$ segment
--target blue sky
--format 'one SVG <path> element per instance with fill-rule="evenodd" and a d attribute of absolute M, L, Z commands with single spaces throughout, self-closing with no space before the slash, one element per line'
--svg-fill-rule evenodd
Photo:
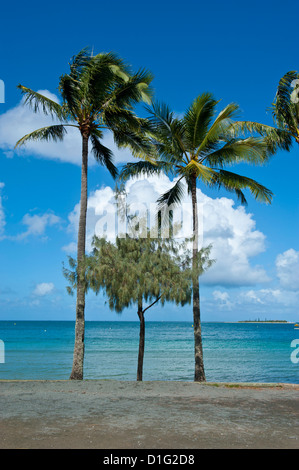
<path fill-rule="evenodd" d="M 54 2 L 44 7 L 40 2 L 10 3 L 2 6 L 1 49 L 1 78 L 5 84 L 5 102 L 0 105 L 0 319 L 10 320 L 51 319 L 75 320 L 75 299 L 66 295 L 66 282 L 62 275 L 62 263 L 72 251 L 76 238 L 76 209 L 80 196 L 80 140 L 71 135 L 60 148 L 43 143 L 19 152 L 13 150 L 14 142 L 33 126 L 40 127 L 46 122 L 43 116 L 34 115 L 21 105 L 18 83 L 56 95 L 59 75 L 67 71 L 70 58 L 85 46 L 93 47 L 95 52 L 115 51 L 136 69 L 143 67 L 153 72 L 156 99 L 166 102 L 175 112 L 182 113 L 199 93 L 210 90 L 221 101 L 220 108 L 231 102 L 238 102 L 242 111 L 242 119 L 272 124 L 271 114 L 266 112 L 274 97 L 279 78 L 290 70 L 298 70 L 296 33 L 297 29 L 298 5 L 288 0 L 283 3 L 276 1 L 227 2 L 167 1 L 144 3 L 134 1 L 90 2 L 82 7 L 82 2 Z M 271 206 L 261 205 L 249 197 L 249 206 L 241 209 L 229 194 L 208 191 L 203 188 L 199 194 L 204 202 L 207 240 L 214 243 L 217 263 L 202 281 L 201 293 L 202 317 L 204 321 L 224 321 L 260 318 L 299 320 L 298 308 L 299 292 L 298 200 L 297 183 L 299 149 L 294 145 L 291 152 L 278 152 L 265 168 L 242 166 L 237 170 L 256 179 L 274 192 L 275 196 Z M 94 227 L 95 213 L 110 200 L 113 183 L 106 171 L 91 162 L 89 172 L 89 235 Z M 134 309 L 124 312 L 121 318 L 107 308 L 102 298 L 87 295 L 86 320 L 137 319 Z M 162 309 L 157 306 L 147 314 L 149 320 L 192 320 L 191 307 L 182 309 L 169 305 Z M 153 181 L 141 183 L 151 199 L 159 190 L 159 184 L 167 186 L 168 181 Z M 115 149 L 116 162 L 123 163 L 130 156 Z M 132 183 L 130 189 L 132 198 L 136 197 L 137 186 Z M 215 226 L 220 230 L 215 239 Z"/>

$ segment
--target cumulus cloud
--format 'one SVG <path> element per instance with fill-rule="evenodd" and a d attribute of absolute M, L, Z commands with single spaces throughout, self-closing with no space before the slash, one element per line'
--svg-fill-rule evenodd
<path fill-rule="evenodd" d="M 212 245 L 211 257 L 217 261 L 201 278 L 201 283 L 226 286 L 245 286 L 269 281 L 267 274 L 261 266 L 252 265 L 252 259 L 257 255 L 265 250 L 265 235 L 256 229 L 256 224 L 251 213 L 247 213 L 244 207 L 235 206 L 233 200 L 226 198 L 219 198 L 213 199 L 205 195 L 201 190 L 197 189 L 199 213 L 199 223 L 202 230 L 201 243 L 205 246 Z M 108 185 L 91 193 L 88 199 L 87 226 L 87 250 L 91 250 L 91 242 L 94 234 L 103 235 L 104 228 L 107 239 L 113 241 L 117 232 L 119 220 L 115 216 L 116 203 L 113 191 Z M 128 206 L 142 213 L 142 207 L 152 208 L 160 194 L 167 191 L 173 184 L 166 175 L 160 176 L 151 176 L 147 178 L 132 179 L 127 182 L 125 188 L 127 195 L 126 201 Z M 79 217 L 79 204 L 77 204 L 69 216 L 69 225 L 68 229 L 73 238 L 72 242 L 64 247 L 64 251 L 75 252 Z M 185 187 L 185 194 L 182 201 L 184 212 L 183 217 L 185 222 L 191 227 L 191 217 L 192 209 L 189 196 Z"/>
<path fill-rule="evenodd" d="M 269 310 L 271 313 L 270 318 L 285 319 L 286 313 L 294 313 L 297 309 L 299 301 L 299 252 L 293 249 L 289 249 L 277 256 L 275 262 L 277 273 L 277 278 L 273 280 L 272 285 L 267 288 L 254 289 L 230 290 L 230 293 L 222 290 L 216 290 L 212 292 L 212 296 L 218 307 L 222 310 L 230 310 L 234 309 L 237 312 L 247 312 L 248 318 L 255 318 L 258 316 L 264 316 L 269 318 Z"/>
<path fill-rule="evenodd" d="M 234 305 L 233 302 L 231 302 L 229 293 L 228 292 L 216 290 L 212 293 L 214 300 L 216 300 L 220 308 L 224 308 L 230 310 L 232 309 Z"/>
<path fill-rule="evenodd" d="M 265 235 L 256 229 L 256 224 L 253 218 L 252 214 L 247 213 L 243 206 L 234 206 L 234 201 L 227 198 L 221 198 L 213 199 L 199 193 L 199 198 L 203 199 L 203 237 L 205 245 L 212 244 L 212 250 L 211 254 L 212 258 L 216 259 L 216 263 L 205 273 L 202 279 L 205 283 L 211 284 L 228 285 L 250 285 L 262 282 L 267 282 L 269 279 L 264 269 L 260 266 L 252 266 L 250 260 L 265 250 Z"/>
<path fill-rule="evenodd" d="M 115 238 L 115 203 L 114 192 L 108 185 L 91 193 L 88 199 L 86 231 L 86 247 L 87 251 L 91 250 L 92 239 L 100 225 L 104 229 L 107 224 L 107 229 L 105 232 L 107 239 L 113 241 Z M 80 203 L 78 203 L 68 217 L 69 222 L 68 231 L 77 241 L 78 228 L 80 211 Z M 64 246 L 63 250 L 68 253 L 76 253 L 77 245 L 75 241 L 71 241 L 69 244 Z M 101 235 L 104 235 L 103 229 Z M 106 221 L 107 218 L 108 224 Z"/>
<path fill-rule="evenodd" d="M 61 224 L 61 218 L 51 213 L 47 213 L 40 215 L 35 214 L 31 215 L 27 213 L 23 216 L 22 223 L 23 225 L 27 226 L 27 230 L 15 236 L 9 236 L 5 237 L 11 240 L 19 241 L 24 240 L 31 236 L 44 236 L 47 227 L 51 227 L 51 226 Z"/>
<path fill-rule="evenodd" d="M 50 282 L 51 283 L 41 283 L 37 284 L 33 292 L 33 295 L 38 297 L 42 297 L 51 293 L 54 289 L 54 284 Z"/>
<path fill-rule="evenodd" d="M 229 292 L 223 289 L 213 291 L 210 297 L 205 296 L 202 300 L 204 307 L 203 311 L 213 315 L 221 313 L 230 316 L 236 320 L 246 319 L 254 320 L 258 318 L 272 320 L 297 320 L 297 308 L 299 300 L 299 291 L 288 291 L 278 287 L 271 287 L 264 289 L 250 289 L 246 288 L 230 289 Z"/>
<path fill-rule="evenodd" d="M 277 275 L 280 281 L 282 287 L 288 290 L 299 290 L 299 251 L 295 251 L 294 249 L 290 249 L 278 255 L 276 259 L 276 263 Z"/>
<path fill-rule="evenodd" d="M 21 241 L 26 239 L 31 236 L 39 236 L 45 238 L 45 233 L 47 228 L 55 225 L 59 225 L 62 223 L 62 219 L 51 212 L 47 212 L 41 215 L 28 213 L 23 216 L 21 223 L 27 227 L 26 230 L 16 235 L 10 235 L 5 232 L 5 228 L 6 224 L 5 215 L 2 202 L 2 197 L 1 192 L 4 187 L 4 183 L 0 182 L 0 241 L 5 239 L 15 241 Z"/>
<path fill-rule="evenodd" d="M 70 243 L 62 247 L 62 250 L 66 252 L 67 254 L 71 254 L 76 253 L 77 247 L 77 243 L 73 242 L 70 242 Z"/>
<path fill-rule="evenodd" d="M 269 307 L 270 305 L 274 306 L 278 305 L 288 307 L 294 306 L 298 304 L 299 296 L 299 292 L 289 292 L 285 290 L 278 288 L 267 288 L 269 289 L 250 290 L 246 292 L 243 292 L 240 294 L 240 298 L 243 302 L 244 300 L 250 303 L 262 305 Z"/>
<path fill-rule="evenodd" d="M 45 115 L 41 112 L 35 113 L 26 104 L 24 107 L 24 99 L 22 99 L 19 104 L 0 116 L 0 147 L 9 159 L 16 153 L 21 156 L 33 155 L 38 157 L 81 165 L 81 150 L 82 146 L 80 133 L 77 128 L 67 127 L 67 133 L 62 142 L 29 142 L 23 147 L 14 151 L 14 146 L 19 139 L 25 135 L 37 129 L 58 123 L 60 122 Z M 102 143 L 112 150 L 114 155 L 116 164 L 133 160 L 131 153 L 127 149 L 118 150 L 114 142 L 112 133 L 106 132 Z M 59 102 L 57 96 L 47 90 L 37 91 L 56 102 Z M 89 161 L 91 165 L 95 164 L 95 160 L 92 156 Z"/>

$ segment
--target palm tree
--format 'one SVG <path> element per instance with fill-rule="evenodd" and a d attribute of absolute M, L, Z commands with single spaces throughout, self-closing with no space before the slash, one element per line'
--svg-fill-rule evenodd
<path fill-rule="evenodd" d="M 90 143 L 93 154 L 98 162 L 106 167 L 114 179 L 118 173 L 113 161 L 113 156 L 111 151 L 101 143 L 104 128 L 113 132 L 114 140 L 118 147 L 128 146 L 136 157 L 144 156 L 144 152 L 149 153 L 149 146 L 143 132 L 147 121 L 137 117 L 133 111 L 133 106 L 137 103 L 142 101 L 150 103 L 152 91 L 149 86 L 152 80 L 152 75 L 144 70 L 140 70 L 136 73 L 132 74 L 129 68 L 119 57 L 112 53 L 104 53 L 93 56 L 85 48 L 73 58 L 70 64 L 70 73 L 60 76 L 59 89 L 62 99 L 62 104 L 57 103 L 46 97 L 26 87 L 18 85 L 25 97 L 25 102 L 33 107 L 35 112 L 40 110 L 58 119 L 60 123 L 39 129 L 26 135 L 17 142 L 16 148 L 31 140 L 62 140 L 69 126 L 78 128 L 82 138 L 81 197 L 77 252 L 77 266 L 78 272 L 75 339 L 73 365 L 70 379 L 83 379 L 84 340 L 85 320 L 85 273 L 84 266 L 86 231 L 88 149 Z"/>
<path fill-rule="evenodd" d="M 299 145 L 299 74 L 295 71 L 289 71 L 280 80 L 278 86 L 274 102 L 271 108 L 275 124 L 289 135 L 289 140 L 295 139 L 295 140 Z"/>
<path fill-rule="evenodd" d="M 274 101 L 268 110 L 272 112 L 274 126 L 248 121 L 240 121 L 234 123 L 233 133 L 236 135 L 242 133 L 250 133 L 255 132 L 264 137 L 270 152 L 274 154 L 279 149 L 290 151 L 294 139 L 299 145 L 299 73 L 295 71 L 289 71 L 280 80 L 277 89 Z"/>
<path fill-rule="evenodd" d="M 153 142 L 157 150 L 158 158 L 155 164 L 148 161 L 139 161 L 135 163 L 128 163 L 123 169 L 120 177 L 124 180 L 134 175 L 151 174 L 164 172 L 169 175 L 177 178 L 173 187 L 158 199 L 160 209 L 166 205 L 177 204 L 181 202 L 184 190 L 183 180 L 187 183 L 188 191 L 192 200 L 193 226 L 193 264 L 196 269 L 198 253 L 198 222 L 197 199 L 197 181 L 213 188 L 223 188 L 236 194 L 243 205 L 247 202 L 243 190 L 248 188 L 256 199 L 263 202 L 270 203 L 272 198 L 272 192 L 251 178 L 228 171 L 224 167 L 243 162 L 258 164 L 264 164 L 274 150 L 274 144 L 280 145 L 279 137 L 271 129 L 271 139 L 273 145 L 269 145 L 269 139 L 253 136 L 241 137 L 237 135 L 246 128 L 242 121 L 235 124 L 234 119 L 239 109 L 235 103 L 230 104 L 216 115 L 216 108 L 217 102 L 210 93 L 203 93 L 196 98 L 181 119 L 177 118 L 166 105 L 157 103 L 148 109 L 152 128 Z M 197 275 L 193 280 L 193 311 L 195 362 L 194 381 L 205 381 L 205 375 L 203 357 L 200 312 L 199 279 Z M 249 123 L 247 130 L 252 126 L 258 123 Z"/>

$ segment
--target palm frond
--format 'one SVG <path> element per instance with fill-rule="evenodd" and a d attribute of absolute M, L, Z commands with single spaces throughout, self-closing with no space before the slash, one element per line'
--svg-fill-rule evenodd
<path fill-rule="evenodd" d="M 241 136 L 239 135 L 258 134 L 264 137 L 269 151 L 272 155 L 279 149 L 286 150 L 290 150 L 292 143 L 292 137 L 289 132 L 285 129 L 277 128 L 267 125 L 255 122 L 249 121 L 234 121 L 230 127 L 228 132 L 232 137 Z"/>
<path fill-rule="evenodd" d="M 173 112 L 171 112 L 168 106 L 164 103 L 154 102 L 151 108 L 147 107 L 146 108 L 149 114 L 149 120 L 153 136 L 153 141 L 161 157 L 165 159 L 176 160 L 180 160 L 184 156 L 188 161 L 188 149 L 185 140 L 185 126 L 184 121 L 175 117 Z"/>
<path fill-rule="evenodd" d="M 77 55 L 73 56 L 69 64 L 70 68 L 70 74 L 72 78 L 77 79 L 78 79 L 83 67 L 85 67 L 88 63 L 92 55 L 89 47 L 84 47 Z"/>
<path fill-rule="evenodd" d="M 213 167 L 222 168 L 226 165 L 238 164 L 243 162 L 258 165 L 264 164 L 268 161 L 270 154 L 267 143 L 264 138 L 249 137 L 245 139 L 232 139 L 219 149 L 202 158 L 201 162 L 203 162 Z"/>
<path fill-rule="evenodd" d="M 35 141 L 42 140 L 49 141 L 51 140 L 55 142 L 58 141 L 62 141 L 64 136 L 67 132 L 67 131 L 64 125 L 54 125 L 38 129 L 24 136 L 16 142 L 15 148 L 19 147 L 25 144 L 29 141 Z"/>
<path fill-rule="evenodd" d="M 119 108 L 115 106 L 103 110 L 100 117 L 104 125 L 113 131 L 114 128 L 123 128 L 130 129 L 131 131 L 143 133 L 147 134 L 150 129 L 147 124 L 147 120 L 139 118 L 131 111 L 123 108 Z"/>
<path fill-rule="evenodd" d="M 153 95 L 153 91 L 150 84 L 153 79 L 153 75 L 148 71 L 142 69 L 133 75 L 127 77 L 127 79 L 120 83 L 118 85 L 113 91 L 113 92 L 109 97 L 109 102 L 103 107 L 108 107 L 108 104 L 113 103 L 111 104 L 115 105 L 120 108 L 126 107 L 131 109 L 133 105 L 140 102 L 144 102 L 150 105 Z"/>
<path fill-rule="evenodd" d="M 288 129 L 292 133 L 293 137 L 298 137 L 299 132 L 298 128 L 299 118 L 299 109 L 298 100 L 294 99 L 294 93 L 297 99 L 298 91 L 295 89 L 299 82 L 299 74 L 295 71 L 289 71 L 280 80 L 279 82 L 275 99 L 271 109 L 273 114 L 274 120 L 279 127 Z"/>
<path fill-rule="evenodd" d="M 107 99 L 107 97 L 118 83 L 119 79 L 116 75 L 113 67 L 118 69 L 122 68 L 124 72 L 126 68 L 122 60 L 112 53 L 104 53 L 93 56 L 86 48 L 74 57 L 70 67 L 70 73 L 63 75 L 60 79 L 60 83 L 59 88 L 65 101 L 69 103 L 74 115 L 82 115 L 83 119 L 88 115 L 96 113 Z"/>
<path fill-rule="evenodd" d="M 190 175 L 195 174 L 197 178 L 203 180 L 207 185 L 213 178 L 214 174 L 214 170 L 201 163 L 199 163 L 196 159 L 192 159 L 185 167 L 183 171 L 184 171 L 184 174 Z"/>
<path fill-rule="evenodd" d="M 152 161 L 151 160 L 154 158 L 154 149 L 152 144 L 150 140 L 140 133 L 132 130 L 128 130 L 125 126 L 122 127 L 114 128 L 113 131 L 114 140 L 117 146 L 121 148 L 128 148 L 131 152 L 134 157 Z"/>
<path fill-rule="evenodd" d="M 153 102 L 151 107 L 145 106 L 146 111 L 149 113 L 149 121 L 151 122 L 153 130 L 161 137 L 163 136 L 167 138 L 171 137 L 171 125 L 173 121 L 174 117 L 174 113 L 170 111 L 170 109 L 165 103 L 161 103 L 157 101 Z"/>
<path fill-rule="evenodd" d="M 60 77 L 59 84 L 59 90 L 64 101 L 64 103 L 67 103 L 71 115 L 74 120 L 78 120 L 82 112 L 82 107 L 81 92 L 79 82 L 70 74 L 65 74 Z"/>
<path fill-rule="evenodd" d="M 32 108 L 35 113 L 42 110 L 44 114 L 49 115 L 54 118 L 57 118 L 62 121 L 66 120 L 68 116 L 67 109 L 56 102 L 47 97 L 28 88 L 22 85 L 18 85 L 18 87 L 21 91 L 21 92 L 25 97 L 25 104 L 27 104 Z"/>
<path fill-rule="evenodd" d="M 100 141 L 97 135 L 93 134 L 90 137 L 92 145 L 92 151 L 96 159 L 101 165 L 105 166 L 110 173 L 113 178 L 115 178 L 119 175 L 117 169 L 113 163 L 113 155 L 112 151 L 103 145 Z"/>
<path fill-rule="evenodd" d="M 215 172 L 214 179 L 209 186 L 221 188 L 222 187 L 231 192 L 235 192 L 241 201 L 246 203 L 246 199 L 242 191 L 244 189 L 248 189 L 259 202 L 271 203 L 273 195 L 272 191 L 267 188 L 254 180 L 250 178 L 234 173 L 221 169 L 216 173 Z"/>
<path fill-rule="evenodd" d="M 160 196 L 157 201 L 158 205 L 158 210 L 163 210 L 166 206 L 170 206 L 173 204 L 175 205 L 180 203 L 183 197 L 184 193 L 184 187 L 182 183 L 181 182 L 182 176 L 175 184 L 172 188 Z"/>
<path fill-rule="evenodd" d="M 132 75 L 129 68 L 124 62 L 124 61 L 115 54 L 111 52 L 109 53 L 102 53 L 95 56 L 91 57 L 88 63 L 80 73 L 80 86 L 82 98 L 85 102 L 92 104 L 91 114 L 99 114 L 101 110 L 111 106 L 115 106 L 115 95 L 117 90 L 119 90 L 127 84 L 131 79 Z M 131 103 L 127 103 L 129 107 Z"/>
<path fill-rule="evenodd" d="M 204 138 L 198 148 L 196 152 L 197 157 L 201 154 L 199 153 L 207 151 L 211 148 L 214 149 L 214 144 L 221 140 L 225 136 L 233 121 L 239 112 L 239 106 L 235 103 L 231 103 L 225 107 L 222 111 L 220 111 L 213 123 L 208 129 Z"/>
<path fill-rule="evenodd" d="M 188 147 L 192 152 L 200 145 L 205 136 L 207 132 L 215 112 L 215 108 L 217 101 L 213 97 L 212 93 L 203 93 L 196 98 L 191 105 L 185 114 L 183 119 L 185 126 L 185 138 L 188 143 Z"/>
<path fill-rule="evenodd" d="M 151 161 L 147 161 L 139 160 L 141 161 L 127 163 L 122 169 L 120 175 L 120 180 L 124 182 L 128 180 L 132 177 L 144 176 L 148 176 L 156 174 L 160 174 L 167 171 L 166 166 L 161 164 L 160 162 Z"/>

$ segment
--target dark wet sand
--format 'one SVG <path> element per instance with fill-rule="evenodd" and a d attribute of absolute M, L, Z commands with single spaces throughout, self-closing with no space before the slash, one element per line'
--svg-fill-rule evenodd
<path fill-rule="evenodd" d="M 72 381 L 0 381 L 0 449 L 191 449 L 228 449 L 247 448 L 256 449 L 299 448 L 299 385 L 273 384 L 199 384 L 191 382 L 146 382 L 142 383 L 104 380 L 87 380 L 82 382 Z"/>

